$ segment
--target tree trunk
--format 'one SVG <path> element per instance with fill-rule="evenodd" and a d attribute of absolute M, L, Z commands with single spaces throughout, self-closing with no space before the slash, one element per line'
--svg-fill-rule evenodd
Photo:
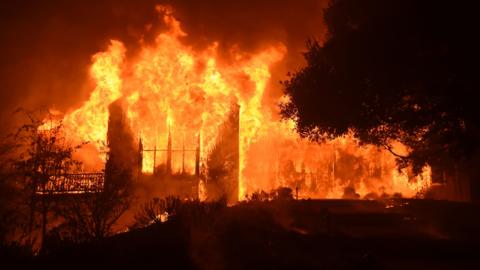
<path fill-rule="evenodd" d="M 30 207 L 29 226 L 29 231 L 30 237 L 33 233 L 34 227 L 35 212 L 36 200 L 36 189 L 35 185 L 33 185 L 32 190 L 32 192 L 30 200 Z"/>
<path fill-rule="evenodd" d="M 46 199 L 43 194 L 42 201 L 42 235 L 41 250 L 44 250 L 45 248 L 45 244 L 47 225 L 47 221 L 48 209 Z"/>

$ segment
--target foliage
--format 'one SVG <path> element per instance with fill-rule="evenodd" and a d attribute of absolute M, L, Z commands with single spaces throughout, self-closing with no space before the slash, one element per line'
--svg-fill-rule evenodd
<path fill-rule="evenodd" d="M 6 138 L 0 143 L 0 221 L 0 246 L 15 246 L 22 242 L 25 237 L 26 218 L 24 204 L 22 204 L 22 191 L 18 186 L 16 177 L 10 161 L 14 147 L 13 143 Z"/>
<path fill-rule="evenodd" d="M 47 117 L 44 118 L 36 112 L 24 111 L 28 118 L 29 122 L 21 126 L 14 135 L 16 146 L 19 151 L 19 155 L 15 157 L 15 165 L 19 173 L 29 179 L 26 184 L 31 190 L 36 190 L 40 188 L 44 191 L 47 184 L 50 180 L 55 180 L 63 174 L 79 169 L 81 163 L 73 159 L 72 155 L 77 149 L 81 148 L 83 144 L 72 146 L 66 139 L 63 133 L 63 126 L 61 121 L 55 121 L 54 116 L 47 112 Z"/>
<path fill-rule="evenodd" d="M 349 186 L 344 188 L 344 192 L 342 196 L 343 199 L 359 199 L 360 197 L 361 196 L 357 193 L 356 192 L 354 187 Z"/>
<path fill-rule="evenodd" d="M 175 221 L 187 226 L 206 226 L 210 225 L 219 212 L 227 207 L 227 201 L 226 197 L 223 197 L 218 200 L 205 202 L 201 202 L 198 200 L 186 200 L 182 201 L 177 197 L 169 196 L 165 198 L 154 198 L 151 200 L 142 204 L 135 215 L 135 222 L 132 228 L 141 228 L 149 225 L 166 221 Z M 162 220 L 162 216 L 169 217 L 166 219 Z"/>
<path fill-rule="evenodd" d="M 29 211 L 28 232 L 31 239 L 34 235 L 35 229 L 40 226 L 43 245 L 47 232 L 48 218 L 53 209 L 53 201 L 47 198 L 47 194 L 50 194 L 53 190 L 48 186 L 54 183 L 65 174 L 79 169 L 81 164 L 73 158 L 73 153 L 84 144 L 73 146 L 65 139 L 62 122 L 57 120 L 49 111 L 44 112 L 39 110 L 34 111 L 18 110 L 26 116 L 27 122 L 20 127 L 12 136 L 14 144 L 13 155 L 11 162 L 14 166 L 16 177 L 19 181 L 19 189 L 22 194 L 22 200 L 28 204 Z M 40 214 L 40 219 L 37 218 L 37 213 Z"/>
<path fill-rule="evenodd" d="M 116 167 L 107 162 L 105 177 L 105 184 L 103 190 L 100 192 L 87 193 L 65 198 L 65 203 L 56 210 L 65 221 L 63 225 L 68 234 L 68 238 L 74 239 L 75 242 L 89 241 L 95 239 L 100 239 L 109 236 L 113 233 L 113 228 L 119 219 L 129 208 L 133 200 L 131 181 L 132 181 L 132 175 L 130 171 L 120 167 Z"/>
<path fill-rule="evenodd" d="M 293 199 L 292 189 L 287 187 L 280 187 L 274 191 L 274 195 L 273 199 L 280 200 L 280 201 L 291 200 Z"/>
<path fill-rule="evenodd" d="M 238 181 L 239 151 L 238 147 L 239 137 L 238 125 L 239 121 L 239 106 L 232 102 L 232 108 L 226 120 L 220 128 L 219 134 L 215 145 L 208 155 L 206 162 L 207 172 L 206 171 L 207 195 L 209 200 L 220 200 L 225 195 L 227 200 L 230 203 L 234 203 L 238 201 Z"/>
<path fill-rule="evenodd" d="M 263 202 L 267 201 L 271 199 L 271 194 L 265 192 L 266 191 L 262 191 L 264 190 L 252 193 L 249 199 L 249 201 L 258 202 Z"/>
<path fill-rule="evenodd" d="M 140 208 L 135 215 L 135 223 L 132 227 L 137 228 L 144 227 L 153 223 L 157 223 L 162 222 L 162 215 L 168 217 L 172 216 L 176 214 L 180 205 L 182 203 L 180 199 L 172 196 L 167 197 L 162 199 L 156 197 L 151 200 L 144 203 L 140 206 Z"/>
<path fill-rule="evenodd" d="M 104 173 L 104 184 L 101 192 L 87 193 L 76 196 L 69 196 L 64 206 L 59 208 L 59 212 L 61 216 L 65 221 L 64 228 L 75 241 L 87 241 L 106 237 L 114 233 L 114 227 L 122 216 L 130 207 L 134 199 L 133 192 L 133 180 L 136 174 L 135 168 L 138 164 L 137 150 L 133 141 L 133 136 L 125 119 L 126 119 L 122 106 L 121 100 L 111 104 L 109 108 L 109 117 L 107 137 L 107 142 L 109 151 Z"/>
<path fill-rule="evenodd" d="M 263 202 L 273 200 L 282 201 L 286 201 L 293 200 L 293 192 L 291 188 L 289 187 L 280 187 L 272 190 L 268 193 L 264 191 L 253 192 L 249 199 L 250 202 Z"/>
<path fill-rule="evenodd" d="M 283 85 L 290 102 L 282 104 L 283 117 L 291 117 L 298 120 L 298 130 L 301 135 L 319 141 L 353 132 L 362 142 L 381 145 L 397 156 L 401 166 L 414 165 L 415 173 L 419 172 L 425 163 L 432 165 L 449 166 L 452 160 L 469 158 L 477 149 L 480 117 L 475 96 L 475 63 L 472 57 L 477 49 L 473 44 L 473 18 L 469 4 L 453 5 L 449 2 L 404 0 L 383 1 L 379 0 L 356 1 L 352 0 L 334 0 L 326 11 L 324 18 L 329 31 L 328 40 L 323 44 L 314 40 L 307 41 L 306 66 L 292 75 Z M 405 156 L 393 151 L 392 140 L 399 141 L 413 150 Z"/>

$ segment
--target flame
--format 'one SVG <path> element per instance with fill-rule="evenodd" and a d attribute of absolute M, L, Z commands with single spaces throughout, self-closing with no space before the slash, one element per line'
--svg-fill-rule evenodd
<path fill-rule="evenodd" d="M 78 139 L 93 143 L 99 151 L 105 144 L 108 125 L 108 106 L 114 101 L 122 96 L 121 88 L 122 86 L 121 72 L 126 50 L 124 46 L 121 42 L 112 40 L 110 45 L 107 51 L 98 53 L 93 56 L 93 64 L 90 70 L 90 75 L 95 82 L 96 86 L 89 99 L 82 107 L 66 115 L 64 119 L 65 130 L 69 134 L 77 134 Z"/>
<path fill-rule="evenodd" d="M 144 149 L 166 149 L 168 133 L 177 140 L 172 140 L 172 148 L 196 149 L 199 135 L 202 161 L 216 143 L 219 130 L 231 110 L 232 99 L 240 106 L 239 127 L 239 199 L 245 199 L 247 194 L 260 190 L 269 190 L 282 186 L 300 185 L 300 195 L 307 197 L 318 197 L 337 198 L 342 196 L 345 187 L 352 186 L 362 196 L 373 191 L 400 192 L 406 196 L 413 196 L 431 184 L 429 167 L 413 182 L 405 172 L 397 172 L 393 156 L 372 146 L 361 146 L 350 136 L 341 137 L 323 144 L 314 143 L 301 139 L 295 131 L 295 120 L 280 121 L 272 108 L 266 108 L 262 103 L 271 74 L 271 67 L 282 60 L 287 51 L 283 44 L 273 44 L 255 53 L 246 53 L 232 47 L 233 63 L 223 60 L 219 55 L 217 42 L 212 43 L 206 50 L 198 51 L 180 41 L 187 35 L 182 29 L 179 21 L 174 18 L 170 8 L 158 6 L 159 11 L 168 30 L 158 35 L 153 45 L 144 45 L 138 55 L 127 61 L 125 47 L 121 41 L 112 40 L 107 50 L 94 55 L 90 74 L 96 85 L 89 99 L 78 109 L 67 114 L 63 120 L 68 134 L 81 141 L 91 141 L 98 155 L 105 149 L 108 120 L 108 105 L 120 98 L 125 101 L 126 114 L 132 130 L 141 134 Z M 341 162 L 339 153 L 359 157 L 364 167 L 361 175 L 339 175 L 335 163 Z M 142 172 L 152 173 L 154 163 L 153 153 L 144 153 Z M 372 177 L 367 166 L 381 166 L 381 177 Z M 205 195 L 205 183 L 201 180 L 199 188 L 204 199 Z M 194 172 L 193 162 L 185 164 L 187 172 Z M 167 154 L 160 152 L 156 155 L 157 160 L 164 160 Z M 180 171 L 180 162 L 173 162 L 173 171 Z M 282 97 L 278 102 L 288 102 L 288 97 Z"/>
<path fill-rule="evenodd" d="M 206 201 L 207 199 L 207 192 L 205 184 L 206 183 L 202 180 L 201 179 L 198 183 L 199 196 L 199 200 L 202 201 Z"/>

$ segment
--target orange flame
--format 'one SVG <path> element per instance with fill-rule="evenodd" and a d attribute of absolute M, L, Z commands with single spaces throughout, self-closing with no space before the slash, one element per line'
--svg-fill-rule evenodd
<path fill-rule="evenodd" d="M 181 28 L 180 23 L 172 15 L 171 9 L 158 6 L 168 30 L 158 35 L 153 45 L 143 47 L 138 55 L 126 63 L 126 47 L 119 41 L 112 40 L 108 50 L 94 55 L 90 75 L 97 84 L 89 99 L 78 109 L 66 115 L 64 121 L 67 133 L 79 140 L 92 142 L 98 155 L 104 150 L 108 123 L 108 105 L 121 97 L 125 102 L 127 117 L 133 130 L 141 134 L 144 149 L 163 148 L 166 144 L 168 134 L 184 140 L 172 140 L 173 148 L 185 147 L 190 150 L 196 148 L 197 136 L 201 134 L 201 156 L 203 160 L 215 143 L 219 129 L 231 109 L 232 98 L 240 104 L 239 159 L 239 199 L 244 199 L 250 193 L 260 190 L 268 190 L 301 182 L 300 195 L 311 197 L 341 197 L 345 186 L 352 184 L 361 196 L 373 191 L 385 190 L 391 192 L 400 192 L 406 196 L 413 196 L 423 188 L 430 185 L 430 169 L 426 168 L 418 181 L 410 181 L 407 175 L 396 170 L 393 157 L 373 147 L 360 147 L 351 136 L 336 139 L 323 145 L 302 140 L 294 131 L 295 124 L 293 120 L 279 122 L 277 115 L 272 115 L 270 108 L 264 108 L 262 102 L 271 74 L 270 69 L 276 63 L 282 60 L 287 50 L 283 44 L 274 44 L 257 53 L 245 53 L 232 48 L 235 63 L 225 63 L 218 55 L 218 43 L 214 43 L 205 51 L 197 51 L 181 42 L 181 38 L 187 35 Z M 359 156 L 369 165 L 382 163 L 382 178 L 376 182 L 370 179 L 368 168 L 364 168 L 362 176 L 336 175 L 334 166 L 340 150 L 344 153 Z M 153 155 L 144 154 L 142 172 L 151 173 L 154 164 Z M 179 162 L 173 162 L 174 171 L 180 171 Z M 313 185 L 330 185 L 321 191 Z M 193 166 L 187 164 L 185 170 L 193 172 Z M 159 153 L 157 159 L 165 158 L 165 154 Z M 283 97 L 277 102 L 284 102 L 288 99 Z M 375 160 L 382 155 L 383 161 Z"/>

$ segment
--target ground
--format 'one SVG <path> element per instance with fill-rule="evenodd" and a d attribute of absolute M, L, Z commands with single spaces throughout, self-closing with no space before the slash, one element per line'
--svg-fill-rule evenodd
<path fill-rule="evenodd" d="M 293 200 L 241 203 L 232 207 L 218 209 L 213 207 L 199 211 L 191 210 L 165 223 L 154 224 L 145 228 L 133 230 L 93 243 L 63 247 L 45 256 L 23 261 L 24 265 L 34 264 L 42 268 L 85 269 L 294 269 L 480 269 L 480 259 L 478 245 L 480 238 L 480 218 L 479 214 L 480 205 L 471 203 L 459 203 L 442 201 L 398 199 L 383 201 L 347 200 Z"/>

